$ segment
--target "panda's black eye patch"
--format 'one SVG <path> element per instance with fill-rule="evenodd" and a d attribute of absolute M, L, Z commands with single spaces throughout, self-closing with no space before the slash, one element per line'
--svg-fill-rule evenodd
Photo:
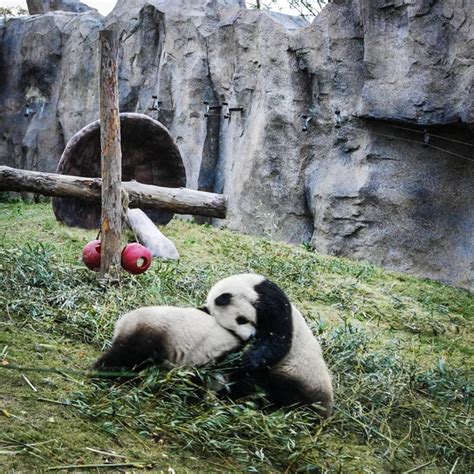
<path fill-rule="evenodd" d="M 225 306 L 229 304 L 232 297 L 233 296 L 229 293 L 223 293 L 215 299 L 215 304 L 218 306 Z"/>
<path fill-rule="evenodd" d="M 239 316 L 236 319 L 236 321 L 238 325 L 242 325 L 247 323 L 249 322 L 245 317 Z"/>

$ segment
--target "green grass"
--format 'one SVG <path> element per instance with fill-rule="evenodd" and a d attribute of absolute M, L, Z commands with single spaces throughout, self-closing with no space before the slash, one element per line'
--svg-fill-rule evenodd
<path fill-rule="evenodd" d="M 473 341 L 474 298 L 467 292 L 434 282 L 385 271 L 373 265 L 317 255 L 303 246 L 291 246 L 173 219 L 164 231 L 176 244 L 182 259 L 178 262 L 156 261 L 146 274 L 136 277 L 124 274 L 119 286 L 104 286 L 80 262 L 81 249 L 97 232 L 67 228 L 56 223 L 49 204 L 30 205 L 19 202 L 0 202 L 0 464 L 5 471 L 41 470 L 57 466 L 83 466 L 109 463 L 126 464 L 122 469 L 189 472 L 401 472 L 474 472 L 472 423 Z M 336 414 L 321 425 L 309 409 L 263 412 L 256 407 L 260 394 L 236 404 L 217 399 L 212 391 L 196 385 L 196 377 L 207 380 L 227 366 L 199 369 L 149 370 L 134 381 L 122 384 L 93 380 L 83 373 L 109 343 L 116 318 L 129 309 L 149 304 L 202 305 L 210 286 L 220 278 L 243 270 L 264 274 L 283 287 L 319 337 L 335 380 Z"/>

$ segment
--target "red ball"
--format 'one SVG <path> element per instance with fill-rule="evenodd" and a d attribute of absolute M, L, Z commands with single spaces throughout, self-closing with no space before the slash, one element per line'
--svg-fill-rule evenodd
<path fill-rule="evenodd" d="M 150 267 L 152 260 L 152 255 L 149 249 L 138 243 L 132 243 L 126 245 L 122 251 L 121 258 L 121 263 L 123 268 L 128 272 L 132 274 L 139 274 L 143 273 Z"/>
<path fill-rule="evenodd" d="M 101 244 L 99 240 L 93 240 L 88 243 L 84 248 L 82 254 L 82 260 L 85 265 L 91 270 L 98 272 L 100 270 L 101 250 Z"/>

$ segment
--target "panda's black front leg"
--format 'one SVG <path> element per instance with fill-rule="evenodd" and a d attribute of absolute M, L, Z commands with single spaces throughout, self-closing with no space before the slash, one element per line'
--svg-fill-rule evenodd
<path fill-rule="evenodd" d="M 285 357 L 289 350 L 289 342 L 286 337 L 279 337 L 270 335 L 270 336 L 261 337 L 257 338 L 252 347 L 243 353 L 241 364 L 241 370 L 249 372 L 253 372 L 264 369 L 268 369 L 277 363 Z"/>
<path fill-rule="evenodd" d="M 243 352 L 239 366 L 229 375 L 230 383 L 226 395 L 235 400 L 249 396 L 257 392 L 259 386 L 265 389 L 268 383 L 268 379 L 271 366 L 278 362 L 286 353 L 286 349 L 282 349 L 281 345 L 275 344 L 273 338 L 257 338 L 252 347 Z"/>

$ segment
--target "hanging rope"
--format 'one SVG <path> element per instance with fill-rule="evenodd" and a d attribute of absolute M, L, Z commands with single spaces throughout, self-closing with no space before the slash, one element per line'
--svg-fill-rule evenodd
<path fill-rule="evenodd" d="M 470 161 L 474 161 L 474 158 L 472 158 L 452 152 L 443 148 L 427 143 L 419 141 L 413 140 L 386 134 L 374 131 L 371 129 L 364 129 L 352 126 L 350 126 L 350 130 L 356 130 L 381 136 L 391 139 L 399 140 L 419 145 L 430 147 L 438 150 L 458 157 Z M 394 126 L 394 128 L 399 128 L 401 127 Z M 435 135 L 430 134 L 431 137 Z M 419 133 L 424 133 L 423 131 Z"/>
<path fill-rule="evenodd" d="M 474 147 L 474 144 L 459 140 L 447 137 L 432 133 L 433 132 L 428 132 L 430 137 L 435 137 L 440 139 L 457 143 L 472 147 Z M 412 132 L 421 134 L 425 134 L 426 132 L 424 131 L 406 127 L 403 127 L 391 124 L 385 124 L 393 128 Z"/>
<path fill-rule="evenodd" d="M 384 125 L 393 128 L 420 134 L 424 135 L 428 133 L 430 137 L 435 137 L 440 139 L 457 143 L 467 146 L 474 147 L 474 144 L 460 140 L 455 139 L 447 137 L 424 130 L 420 130 L 413 128 L 405 127 L 386 122 L 384 122 Z M 364 119 L 356 114 L 351 114 L 352 117 L 359 119 Z M 439 149 L 449 153 L 449 151 L 443 149 Z M 398 136 L 393 138 L 399 138 Z M 456 155 L 459 156 L 461 155 Z"/>
<path fill-rule="evenodd" d="M 474 147 L 474 144 L 446 137 L 445 137 L 429 132 L 429 135 L 433 137 L 437 137 L 437 138 L 453 142 L 465 145 L 466 146 Z"/>
<path fill-rule="evenodd" d="M 474 158 L 470 158 L 456 153 L 450 151 L 443 148 L 438 147 L 431 144 L 427 144 L 427 146 L 455 156 L 462 158 L 467 160 L 474 161 Z"/>

